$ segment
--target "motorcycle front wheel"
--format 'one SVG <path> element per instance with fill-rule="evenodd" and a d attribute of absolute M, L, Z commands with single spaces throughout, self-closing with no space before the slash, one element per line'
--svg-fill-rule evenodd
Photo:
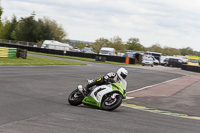
<path fill-rule="evenodd" d="M 68 101 L 71 105 L 75 105 L 76 106 L 82 104 L 82 101 L 84 97 L 81 92 L 77 89 L 75 90 L 69 95 L 68 100 Z"/>
<path fill-rule="evenodd" d="M 109 95 L 108 97 L 104 97 L 103 101 L 102 99 L 101 108 L 104 110 L 111 111 L 117 108 L 121 105 L 122 101 L 122 96 L 120 95 L 116 95 L 116 97 L 115 98 L 111 98 L 111 95 L 113 94 Z"/>

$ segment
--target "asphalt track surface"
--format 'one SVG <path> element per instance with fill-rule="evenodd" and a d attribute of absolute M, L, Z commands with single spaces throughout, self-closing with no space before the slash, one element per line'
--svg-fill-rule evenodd
<path fill-rule="evenodd" d="M 110 133 L 114 132 L 119 133 L 125 132 L 132 133 L 199 133 L 200 131 L 199 125 L 200 121 L 196 120 L 171 116 L 149 112 L 122 106 L 112 112 L 104 111 L 86 106 L 72 106 L 67 102 L 67 98 L 71 91 L 75 89 L 78 84 L 86 84 L 86 79 L 91 78 L 96 78 L 105 74 L 108 72 L 115 71 L 119 68 L 119 66 L 104 64 L 92 63 L 88 63 L 88 65 L 82 66 L 46 66 L 12 67 L 0 67 L 0 132 L 7 133 L 75 133 L 79 132 L 92 133 L 99 133 L 105 132 Z M 171 73 L 148 70 L 138 68 L 126 67 L 130 73 L 127 78 L 128 86 L 127 91 L 135 90 L 147 86 L 155 84 L 176 78 L 182 77 L 184 75 Z"/>

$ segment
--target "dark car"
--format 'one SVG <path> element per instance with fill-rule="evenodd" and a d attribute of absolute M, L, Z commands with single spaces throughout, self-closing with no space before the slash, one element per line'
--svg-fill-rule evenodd
<path fill-rule="evenodd" d="M 166 66 L 167 62 L 168 62 L 169 58 L 167 58 L 160 63 L 162 66 Z"/>
<path fill-rule="evenodd" d="M 172 67 L 176 67 L 180 68 L 182 65 L 183 64 L 187 64 L 180 59 L 170 58 L 166 61 L 165 67 L 166 66 Z"/>

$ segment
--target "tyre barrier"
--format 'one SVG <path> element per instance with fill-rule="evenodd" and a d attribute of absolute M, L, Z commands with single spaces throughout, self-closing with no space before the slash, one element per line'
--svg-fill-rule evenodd
<path fill-rule="evenodd" d="M 17 48 L 16 57 L 19 58 L 27 59 L 27 51 L 28 50 L 24 49 Z"/>
<path fill-rule="evenodd" d="M 17 49 L 16 48 L 12 48 L 0 47 L 0 57 L 3 58 L 16 58 L 16 53 Z"/>
<path fill-rule="evenodd" d="M 200 66 L 194 66 L 183 64 L 181 67 L 182 70 L 193 71 L 191 72 L 196 72 L 200 73 Z"/>

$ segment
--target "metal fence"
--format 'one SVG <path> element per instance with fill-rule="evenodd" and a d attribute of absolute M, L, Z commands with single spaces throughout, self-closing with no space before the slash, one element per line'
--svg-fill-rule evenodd
<path fill-rule="evenodd" d="M 26 42 L 22 41 L 10 40 L 0 39 L 0 43 L 12 44 L 25 46 L 36 47 L 40 46 L 39 45 L 39 44 L 32 42 Z"/>

